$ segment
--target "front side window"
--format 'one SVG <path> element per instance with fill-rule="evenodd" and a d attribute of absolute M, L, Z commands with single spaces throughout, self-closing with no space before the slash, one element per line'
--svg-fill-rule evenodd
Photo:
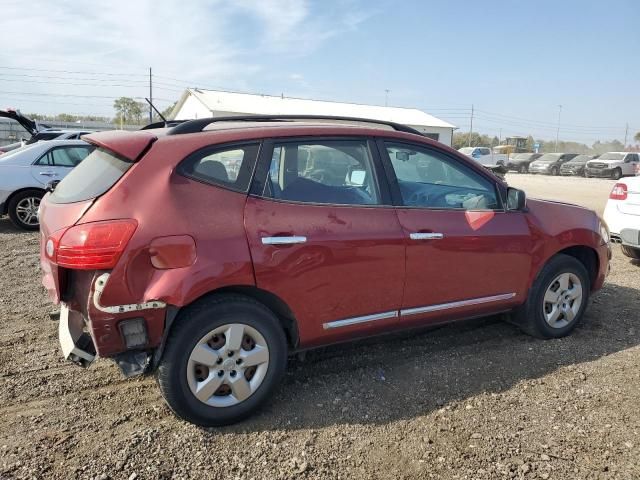
<path fill-rule="evenodd" d="M 209 147 L 196 152 L 185 159 L 180 165 L 178 170 L 182 175 L 206 182 L 223 186 L 240 191 L 246 191 L 249 185 L 258 150 L 258 144 L 249 144 L 236 146 L 220 147 Z"/>
<path fill-rule="evenodd" d="M 366 140 L 338 140 L 334 141 L 275 143 L 264 194 L 268 197 L 290 201 L 329 204 L 356 205 L 371 205 L 380 203 L 380 198 L 374 174 L 372 158 Z"/>
<path fill-rule="evenodd" d="M 404 144 L 386 143 L 386 149 L 398 182 L 403 204 L 410 207 L 419 207 L 439 209 L 462 209 L 466 210 L 489 209 L 496 209 L 500 208 L 495 186 L 491 181 L 469 168 L 444 156 L 423 148 Z"/>

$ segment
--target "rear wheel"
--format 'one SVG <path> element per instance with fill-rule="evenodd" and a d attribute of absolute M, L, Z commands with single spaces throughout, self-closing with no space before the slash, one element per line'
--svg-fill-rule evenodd
<path fill-rule="evenodd" d="M 16 227 L 26 230 L 39 230 L 38 208 L 44 192 L 34 189 L 30 189 L 18 193 L 11 198 L 8 205 L 8 214 L 11 221 Z"/>
<path fill-rule="evenodd" d="M 612 171 L 611 175 L 611 179 L 616 180 L 620 179 L 622 176 L 622 172 L 620 168 L 616 168 Z"/>
<path fill-rule="evenodd" d="M 568 335 L 580 321 L 587 305 L 590 289 L 589 275 L 583 264 L 573 257 L 559 254 L 550 259 L 539 274 L 530 290 L 527 301 L 513 313 L 513 320 L 522 330 L 531 335 L 540 338 L 558 338 Z"/>
<path fill-rule="evenodd" d="M 640 248 L 628 246 L 626 245 L 621 245 L 621 249 L 623 254 L 628 257 L 633 259 L 640 260 Z"/>
<path fill-rule="evenodd" d="M 156 375 L 161 392 L 172 410 L 180 417 L 192 423 L 203 426 L 219 426 L 238 422 L 253 414 L 271 395 L 284 374 L 287 357 L 287 346 L 283 330 L 276 316 L 266 307 L 250 298 L 234 295 L 226 295 L 203 300 L 185 310 L 176 320 L 175 325 L 168 338 L 166 348 Z"/>

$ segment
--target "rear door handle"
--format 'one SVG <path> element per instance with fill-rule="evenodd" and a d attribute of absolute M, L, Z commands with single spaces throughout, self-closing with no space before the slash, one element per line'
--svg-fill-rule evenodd
<path fill-rule="evenodd" d="M 410 233 L 410 239 L 415 240 L 435 240 L 444 238 L 444 234 L 442 233 L 433 233 L 413 232 L 415 233 Z"/>
<path fill-rule="evenodd" d="M 56 172 L 51 172 L 45 171 L 43 172 L 39 172 L 40 175 L 49 176 L 55 176 L 57 175 Z"/>
<path fill-rule="evenodd" d="M 275 236 L 271 237 L 262 237 L 262 245 L 281 245 L 296 244 L 305 243 L 308 239 L 304 236 Z"/>

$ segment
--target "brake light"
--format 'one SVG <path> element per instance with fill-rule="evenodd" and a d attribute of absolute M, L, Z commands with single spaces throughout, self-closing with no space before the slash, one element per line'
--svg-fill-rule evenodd
<path fill-rule="evenodd" d="M 609 196 L 610 199 L 619 200 L 626 200 L 627 198 L 627 185 L 623 183 L 616 183 L 613 188 Z"/>
<path fill-rule="evenodd" d="M 137 227 L 137 222 L 133 220 L 112 220 L 76 225 L 65 231 L 59 231 L 50 236 L 45 245 L 45 253 L 53 262 L 60 266 L 72 269 L 89 270 L 111 269 L 115 266 Z"/>

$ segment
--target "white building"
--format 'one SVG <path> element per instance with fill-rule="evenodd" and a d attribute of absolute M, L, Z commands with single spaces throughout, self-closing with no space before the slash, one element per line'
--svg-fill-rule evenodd
<path fill-rule="evenodd" d="M 457 128 L 453 125 L 417 109 L 368 105 L 272 96 L 197 89 L 187 89 L 182 95 L 171 114 L 172 119 L 191 119 L 226 116 L 242 114 L 247 115 L 255 114 L 264 115 L 320 115 L 365 118 L 394 122 L 407 125 L 444 144 L 451 145 L 453 130 Z"/>

